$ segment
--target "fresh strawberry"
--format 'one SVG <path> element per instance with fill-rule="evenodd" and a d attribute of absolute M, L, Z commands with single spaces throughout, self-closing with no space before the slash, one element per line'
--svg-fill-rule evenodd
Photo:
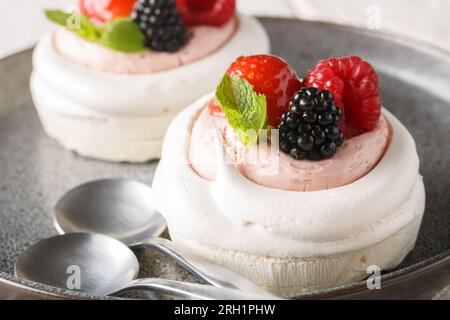
<path fill-rule="evenodd" d="M 136 0 L 80 0 L 80 8 L 81 12 L 94 21 L 99 23 L 103 23 L 119 17 L 125 17 L 130 16 L 136 2 Z"/>
<path fill-rule="evenodd" d="M 246 80 L 252 85 L 255 91 L 266 96 L 267 102 L 268 124 L 275 127 L 279 125 L 282 114 L 288 110 L 290 98 L 301 88 L 301 83 L 295 72 L 285 61 L 278 57 L 270 55 L 253 55 L 255 56 L 240 57 L 230 66 L 226 73 L 230 76 L 237 76 Z"/>
<path fill-rule="evenodd" d="M 305 86 L 314 86 L 321 90 L 327 89 L 333 93 L 336 105 L 344 110 L 345 120 L 345 133 L 349 137 L 372 131 L 377 124 L 381 113 L 381 101 L 379 91 L 379 80 L 375 71 L 371 65 L 359 57 L 355 56 L 340 58 L 333 58 L 326 60 L 320 61 L 317 66 L 308 73 L 304 81 Z"/>
<path fill-rule="evenodd" d="M 236 9 L 236 0 L 177 0 L 177 6 L 183 18 L 183 20 L 186 26 L 204 25 L 221 26 L 228 22 L 235 15 Z"/>
<path fill-rule="evenodd" d="M 189 9 L 193 11 L 199 12 L 204 11 L 210 11 L 215 4 L 216 4 L 217 0 L 184 0 L 185 4 L 187 7 Z"/>

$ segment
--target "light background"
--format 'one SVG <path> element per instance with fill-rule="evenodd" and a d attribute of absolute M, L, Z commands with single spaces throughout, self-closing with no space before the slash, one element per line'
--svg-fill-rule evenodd
<path fill-rule="evenodd" d="M 450 0 L 444 0 L 309 0 L 238 0 L 239 12 L 264 16 L 298 17 L 304 19 L 329 21 L 362 27 L 366 27 L 373 8 L 378 8 L 381 20 L 381 31 L 398 33 L 423 40 L 450 51 Z M 2 17 L 0 21 L 0 58 L 33 45 L 42 34 L 54 27 L 46 21 L 42 13 L 43 8 L 58 8 L 65 9 L 77 1 L 69 0 L 0 0 L 0 10 Z"/>

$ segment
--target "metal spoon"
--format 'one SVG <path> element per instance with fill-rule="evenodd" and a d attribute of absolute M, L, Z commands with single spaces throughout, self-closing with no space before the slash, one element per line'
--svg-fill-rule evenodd
<path fill-rule="evenodd" d="M 223 267 L 185 252 L 171 241 L 157 237 L 166 229 L 165 219 L 153 209 L 152 192 L 151 187 L 139 182 L 120 179 L 107 179 L 90 182 L 77 187 L 67 192 L 58 202 L 55 208 L 55 226 L 60 233 L 86 232 L 103 234 L 113 237 L 132 248 L 143 247 L 155 249 L 172 258 L 180 265 L 190 271 L 201 279 L 217 287 L 239 289 L 269 295 L 275 297 L 255 284 L 236 273 Z"/>
<path fill-rule="evenodd" d="M 60 235 L 41 241 L 27 249 L 19 258 L 15 266 L 15 273 L 17 277 L 59 288 L 69 289 L 100 296 L 116 294 L 134 290 L 144 290 L 164 294 L 168 294 L 179 298 L 198 299 L 268 299 L 268 295 L 262 295 L 234 289 L 218 288 L 207 285 L 201 285 L 161 279 L 142 279 L 134 280 L 139 270 L 139 264 L 133 252 L 121 242 L 105 235 L 82 233 L 74 233 L 65 235 Z"/>

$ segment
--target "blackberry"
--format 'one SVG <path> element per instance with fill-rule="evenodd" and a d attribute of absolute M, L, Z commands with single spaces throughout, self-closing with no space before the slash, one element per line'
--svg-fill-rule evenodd
<path fill-rule="evenodd" d="M 298 160 L 308 159 L 316 161 L 332 157 L 344 141 L 344 135 L 339 127 L 340 122 L 342 119 L 342 110 L 336 107 L 332 93 L 326 90 L 321 91 L 313 87 L 308 88 L 304 88 L 295 93 L 289 104 L 289 110 L 282 115 L 279 127 L 279 143 L 281 151 Z"/>
<path fill-rule="evenodd" d="M 138 0 L 132 12 L 132 19 L 139 27 L 145 35 L 145 46 L 157 51 L 162 51 L 175 52 L 184 45 L 185 45 L 188 40 L 188 36 L 186 28 L 183 23 L 181 15 L 176 6 L 176 0 Z"/>

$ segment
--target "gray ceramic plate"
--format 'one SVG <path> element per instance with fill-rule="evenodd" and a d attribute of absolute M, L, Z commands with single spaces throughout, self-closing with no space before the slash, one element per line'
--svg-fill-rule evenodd
<path fill-rule="evenodd" d="M 426 210 L 421 231 L 415 248 L 398 269 L 385 273 L 382 280 L 382 290 L 368 291 L 364 282 L 308 294 L 303 298 L 340 298 L 344 297 L 373 298 L 427 298 L 443 296 L 450 285 L 450 181 L 448 177 L 450 162 L 450 55 L 419 43 L 373 32 L 326 24 L 277 19 L 262 19 L 272 41 L 273 53 L 285 58 L 302 74 L 320 59 L 332 56 L 359 55 L 372 62 L 380 74 L 384 106 L 394 113 L 409 129 L 417 142 L 427 194 Z M 0 297 L 57 298 L 87 297 L 81 295 L 19 280 L 13 277 L 13 266 L 17 257 L 26 247 L 39 240 L 56 234 L 52 221 L 52 207 L 64 191 L 81 183 L 98 178 L 115 177 L 134 178 L 150 184 L 157 162 L 141 165 L 115 164 L 84 159 L 63 149 L 44 135 L 32 104 L 28 88 L 28 80 L 31 69 L 31 51 L 27 50 L 0 61 Z M 195 280 L 163 256 L 150 252 L 138 252 L 142 265 L 141 276 L 152 276 L 191 281 Z"/>

